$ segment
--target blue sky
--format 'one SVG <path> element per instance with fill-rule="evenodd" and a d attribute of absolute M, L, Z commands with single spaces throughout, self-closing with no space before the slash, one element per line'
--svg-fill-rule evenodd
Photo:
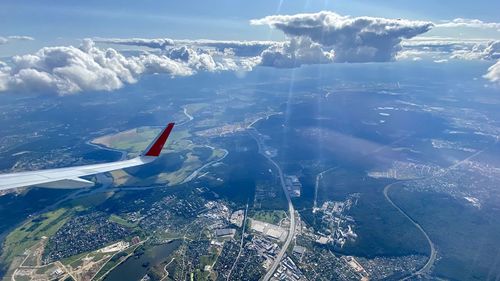
<path fill-rule="evenodd" d="M 58 44 L 67 43 L 79 38 L 100 36 L 105 37 L 148 37 L 199 38 L 249 40 L 281 39 L 282 33 L 269 32 L 269 28 L 250 26 L 248 20 L 274 14 L 291 14 L 324 10 L 330 10 L 343 15 L 400 18 L 437 21 L 458 18 L 472 18 L 493 22 L 499 22 L 500 1 L 482 0 L 476 1 L 432 0 L 418 1 L 396 0 L 292 1 L 264 0 L 240 1 L 231 0 L 209 1 L 194 1 L 190 0 L 176 1 L 94 1 L 15 1 L 5 0 L 0 2 L 0 25 L 2 29 L 0 36 L 17 35 L 28 35 L 36 38 L 38 42 L 33 42 L 30 46 L 40 47 L 47 44 Z M 12 47 L 3 45 L 3 49 Z"/>
<path fill-rule="evenodd" d="M 21 1 L 2 0 L 0 4 L 0 91 L 50 91 L 61 95 L 89 91 L 112 91 L 136 82 L 144 75 L 162 73 L 175 77 L 192 75 L 204 71 L 216 72 L 225 71 L 246 72 L 260 66 L 283 68 L 293 68 L 311 64 L 389 62 L 406 60 L 442 63 L 452 60 L 486 60 L 496 64 L 483 77 L 493 82 L 500 82 L 500 2 L 488 0 L 465 1 L 447 0 L 325 0 L 321 1 L 303 0 L 262 0 L 240 1 L 235 0 L 203 1 L 186 0 L 178 1 L 143 0 L 139 1 L 97 0 L 51 0 Z M 211 39 L 207 40 L 184 40 L 180 39 Z"/>

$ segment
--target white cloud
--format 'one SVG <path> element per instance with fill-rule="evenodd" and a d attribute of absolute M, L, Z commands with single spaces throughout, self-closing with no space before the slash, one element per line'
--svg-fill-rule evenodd
<path fill-rule="evenodd" d="M 306 37 L 310 39 L 314 42 L 320 44 L 324 47 L 332 48 L 335 53 L 334 62 L 381 62 L 394 60 L 397 52 L 401 50 L 401 40 L 411 38 L 426 32 L 432 28 L 433 24 L 429 22 L 394 19 L 367 17 L 356 17 L 342 16 L 332 12 L 324 11 L 318 13 L 308 14 L 286 15 L 276 15 L 270 16 L 260 19 L 252 20 L 250 24 L 259 25 L 268 25 L 273 28 L 283 31 L 287 36 L 294 37 Z"/>
<path fill-rule="evenodd" d="M 484 53 L 484 58 L 489 60 L 500 59 L 500 40 L 496 41 L 494 41 L 490 42 L 483 53 Z"/>
<path fill-rule="evenodd" d="M 488 71 L 483 77 L 491 81 L 491 82 L 498 83 L 500 86 L 500 60 L 498 60 L 495 64 L 490 67 L 489 67 Z"/>
<path fill-rule="evenodd" d="M 85 39 L 79 47 L 68 46 L 50 47 L 43 48 L 33 54 L 12 57 L 10 65 L 0 62 L 0 92 L 9 90 L 16 91 L 53 92 L 63 95 L 84 91 L 110 91 L 118 89 L 127 84 L 135 83 L 141 75 L 147 74 L 164 73 L 173 77 L 191 75 L 199 71 L 213 72 L 218 71 L 250 71 L 259 61 L 255 58 L 237 58 L 227 57 L 225 53 L 211 52 L 200 49 L 195 49 L 185 46 L 170 48 L 158 54 L 144 52 L 140 55 L 126 56 L 112 48 L 102 49 L 95 46 L 93 40 Z"/>
<path fill-rule="evenodd" d="M 456 59 L 475 60 L 479 59 L 486 60 L 495 60 L 500 59 L 500 41 L 491 41 L 485 44 L 475 44 L 472 48 L 468 49 L 456 50 L 452 52 L 451 58 Z"/>
<path fill-rule="evenodd" d="M 30 41 L 33 41 L 34 39 L 33 37 L 27 36 L 13 35 L 15 36 L 8 36 L 7 38 L 11 40 Z"/>
<path fill-rule="evenodd" d="M 435 27 L 455 28 L 460 27 L 474 28 L 489 29 L 495 29 L 500 31 L 500 23 L 494 22 L 485 22 L 478 19 L 473 19 L 458 18 L 448 21 L 442 21 L 441 23 L 437 23 Z"/>
<path fill-rule="evenodd" d="M 12 36 L 8 36 L 6 37 L 0 36 L 0 45 L 9 43 L 13 41 L 33 41 L 34 39 L 33 37 L 27 36 L 14 35 Z"/>
<path fill-rule="evenodd" d="M 415 60 L 413 61 L 421 60 L 423 55 L 424 56 L 428 54 L 427 53 L 423 51 L 415 50 L 413 50 L 409 49 L 411 50 L 403 50 L 397 53 L 396 57 L 396 60 Z"/>
<path fill-rule="evenodd" d="M 169 47 L 174 46 L 174 40 L 167 38 L 146 39 L 142 38 L 128 38 L 124 39 L 116 38 L 96 38 L 92 40 L 98 43 L 106 43 L 124 45 L 137 46 L 141 46 L 150 48 L 161 49 L 165 49 Z"/>
<path fill-rule="evenodd" d="M 1 61 L 0 62 L 0 92 L 3 91 L 7 90 L 8 86 L 9 77 L 9 73 L 11 69 L 8 65 Z"/>
<path fill-rule="evenodd" d="M 83 44 L 78 48 L 72 46 L 66 47 L 49 47 L 43 48 L 34 54 L 13 57 L 11 67 L 3 63 L 0 68 L 0 90 L 4 91 L 9 90 L 17 91 L 22 90 L 44 92 L 55 92 L 63 95 L 83 91 L 109 91 L 121 88 L 124 84 L 135 83 L 141 74 L 156 73 L 165 73 L 174 76 L 181 76 L 190 75 L 194 72 L 186 65 L 175 61 L 165 56 L 146 54 L 138 56 L 126 57 L 113 49 L 103 50 L 95 47 L 91 40 L 84 40 Z"/>
<path fill-rule="evenodd" d="M 223 52 L 227 50 L 232 51 L 235 56 L 244 57 L 252 57 L 260 55 L 264 50 L 270 47 L 280 43 L 272 41 L 231 41 L 209 40 L 202 39 L 200 40 L 176 40 L 176 42 L 190 45 L 194 45 L 202 47 L 212 47 L 219 52 Z"/>
<path fill-rule="evenodd" d="M 134 46 L 146 46 L 146 47 L 164 50 L 171 48 L 186 46 L 198 48 L 212 48 L 219 52 L 232 51 L 233 54 L 240 57 L 252 57 L 260 55 L 262 51 L 278 43 L 277 42 L 271 41 L 253 41 L 219 40 L 209 40 L 205 39 L 193 40 L 186 39 L 180 40 L 176 40 L 168 38 L 158 38 L 154 39 L 134 38 L 127 39 L 109 38 L 96 38 L 94 42 Z"/>
<path fill-rule="evenodd" d="M 259 60 L 255 57 L 239 57 L 234 55 L 234 53 L 225 51 L 224 52 L 212 51 L 200 48 L 195 48 L 188 46 L 181 46 L 179 47 L 171 48 L 165 51 L 165 55 L 174 60 L 185 63 L 190 67 L 196 70 L 208 71 L 212 72 L 221 71 L 248 71 L 252 70 L 254 66 L 258 64 Z"/>
<path fill-rule="evenodd" d="M 434 60 L 434 63 L 447 63 L 448 61 L 448 59 L 437 59 L 439 60 Z"/>
<path fill-rule="evenodd" d="M 169 58 L 186 63 L 189 66 L 197 70 L 201 70 L 212 71 L 221 70 L 222 66 L 216 63 L 211 55 L 207 53 L 201 52 L 186 46 L 182 46 L 180 47 L 172 48 L 167 51 L 166 54 Z"/>
<path fill-rule="evenodd" d="M 110 38 L 98 38 L 95 42 L 135 46 L 146 46 L 150 48 L 158 49 L 166 56 L 176 61 L 184 63 L 194 70 L 211 71 L 250 71 L 259 61 L 257 58 L 263 50 L 271 46 L 279 43 L 272 41 L 231 41 L 209 40 L 204 39 L 196 40 L 187 40 L 189 39 L 177 40 L 166 38 L 147 39 L 141 38 L 122 39 Z"/>
<path fill-rule="evenodd" d="M 426 59 L 434 60 L 451 59 L 476 60 L 495 60 L 500 58 L 500 45 L 499 41 L 492 41 L 489 39 L 469 39 L 453 38 L 431 37 L 416 37 L 409 40 L 404 40 L 401 44 L 403 48 L 396 57 L 398 60 L 403 59 L 409 59 L 417 56 Z"/>
<path fill-rule="evenodd" d="M 298 37 L 300 38 L 292 38 L 290 41 L 283 44 L 273 46 L 262 52 L 260 65 L 267 66 L 271 66 L 281 68 L 290 68 L 297 67 L 304 64 L 317 64 L 332 63 L 334 56 L 333 51 L 327 51 L 323 50 L 321 45 L 313 42 L 308 38 Z"/>

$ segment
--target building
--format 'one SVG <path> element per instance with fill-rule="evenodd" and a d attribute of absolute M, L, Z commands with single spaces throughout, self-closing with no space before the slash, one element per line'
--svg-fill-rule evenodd
<path fill-rule="evenodd" d="M 135 245 L 141 242 L 141 240 L 138 236 L 134 236 L 136 237 L 133 237 L 131 241 L 132 245 Z"/>
<path fill-rule="evenodd" d="M 296 256 L 300 256 L 302 255 L 306 252 L 306 248 L 302 246 L 296 246 L 298 245 L 294 246 L 293 250 L 293 254 L 298 255 Z"/>
<path fill-rule="evenodd" d="M 236 230 L 234 229 L 229 228 L 226 228 L 222 229 L 216 229 L 215 232 L 216 237 L 221 238 L 231 238 L 235 236 Z"/>
<path fill-rule="evenodd" d="M 285 184 L 288 191 L 291 197 L 300 197 L 301 195 L 302 184 L 300 182 L 297 176 L 293 175 L 287 175 L 285 178 Z"/>

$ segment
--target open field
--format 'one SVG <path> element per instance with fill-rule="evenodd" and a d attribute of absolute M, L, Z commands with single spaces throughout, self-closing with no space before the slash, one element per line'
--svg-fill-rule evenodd
<path fill-rule="evenodd" d="M 279 225 L 282 219 L 286 218 L 287 216 L 285 211 L 281 210 L 276 210 L 266 211 L 262 210 L 260 211 L 256 211 L 252 216 L 253 219 L 261 221 L 272 224 Z"/>
<path fill-rule="evenodd" d="M 3 253 L 1 259 L 6 263 L 10 263 L 15 256 L 22 255 L 26 249 L 30 248 L 42 239 L 42 237 L 49 237 L 53 235 L 70 217 L 71 212 L 66 209 L 62 208 L 51 212 L 46 213 L 29 221 L 12 231 L 6 238 L 3 248 Z"/>
<path fill-rule="evenodd" d="M 133 228 L 137 226 L 137 223 L 132 223 L 128 221 L 117 215 L 113 214 L 109 217 L 110 222 L 111 221 L 114 222 L 129 228 Z"/>
<path fill-rule="evenodd" d="M 190 140 L 191 134 L 186 130 L 176 130 L 169 139 L 162 156 L 156 161 L 148 166 L 147 171 L 141 167 L 128 169 L 125 171 L 119 170 L 111 173 L 113 177 L 115 185 L 119 186 L 136 185 L 147 186 L 158 184 L 164 184 L 173 185 L 181 183 L 204 164 L 224 157 L 226 153 L 224 150 L 211 147 L 204 145 L 197 144 Z M 139 155 L 150 143 L 153 138 L 160 132 L 160 128 L 156 127 L 141 127 L 114 134 L 101 137 L 93 140 L 92 143 L 102 145 L 109 148 L 127 151 L 130 157 Z"/>

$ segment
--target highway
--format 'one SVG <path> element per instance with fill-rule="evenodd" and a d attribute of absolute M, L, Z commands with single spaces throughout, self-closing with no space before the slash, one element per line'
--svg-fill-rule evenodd
<path fill-rule="evenodd" d="M 384 187 L 383 193 L 387 201 L 395 208 L 404 216 L 416 227 L 420 230 L 427 240 L 430 248 L 430 254 L 428 259 L 424 266 L 415 272 L 411 275 L 401 280 L 406 280 L 409 278 L 427 273 L 429 273 L 436 259 L 437 253 L 435 246 L 429 236 L 419 223 L 412 219 L 406 212 L 393 202 L 391 198 L 388 195 L 389 188 L 401 182 L 395 182 Z"/>
<path fill-rule="evenodd" d="M 286 188 L 284 177 L 283 173 L 279 165 L 269 156 L 265 152 L 262 147 L 261 139 L 258 137 L 259 133 L 254 127 L 249 128 L 249 133 L 256 141 L 258 145 L 258 149 L 260 154 L 264 156 L 267 160 L 273 164 L 278 172 L 282 188 L 287 200 L 288 204 L 289 213 L 290 221 L 290 226 L 287 238 L 284 244 L 281 248 L 272 265 L 265 275 L 262 280 L 265 281 L 269 281 L 272 276 L 277 269 L 287 250 L 294 236 L 296 224 L 295 219 L 295 211 L 289 194 Z"/>
<path fill-rule="evenodd" d="M 245 212 L 244 215 L 244 216 L 242 228 L 242 232 L 240 244 L 240 249 L 238 254 L 228 274 L 227 281 L 229 281 L 232 273 L 243 251 L 244 242 L 246 225 L 247 220 L 248 208 L 249 205 L 247 201 Z"/>
<path fill-rule="evenodd" d="M 425 231 L 420 224 L 413 220 L 406 212 L 393 202 L 391 198 L 388 196 L 388 192 L 391 187 L 402 181 L 399 181 L 385 186 L 383 192 L 386 200 L 420 230 L 427 240 L 430 248 L 430 254 L 428 259 L 424 266 L 414 272 L 409 276 L 400 280 L 407 280 L 416 276 L 422 275 L 428 273 L 430 273 L 436 259 L 437 253 L 435 246 L 429 236 Z M 430 179 L 440 177 L 446 174 L 451 170 L 468 161 L 474 158 L 488 149 L 489 148 L 484 148 L 457 162 L 442 171 L 435 174 L 426 178 Z M 426 179 L 424 178 L 418 178 L 421 179 Z"/>

